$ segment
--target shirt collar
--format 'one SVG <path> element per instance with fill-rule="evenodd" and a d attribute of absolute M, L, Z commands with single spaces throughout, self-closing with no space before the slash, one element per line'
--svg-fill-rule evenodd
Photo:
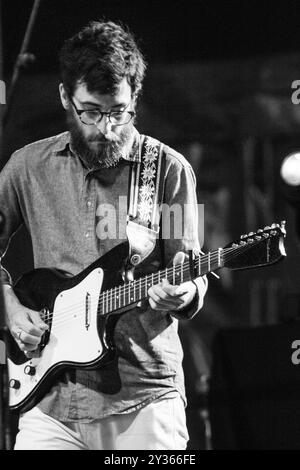
<path fill-rule="evenodd" d="M 140 162 L 141 160 L 141 153 L 140 144 L 141 140 L 140 135 L 136 128 L 134 128 L 132 138 L 124 149 L 122 157 L 125 161 Z M 54 146 L 53 150 L 57 155 L 61 155 L 65 153 L 65 150 L 70 150 L 71 155 L 75 156 L 75 154 L 72 150 L 72 146 L 70 133 L 68 131 L 59 135 L 58 139 Z"/>

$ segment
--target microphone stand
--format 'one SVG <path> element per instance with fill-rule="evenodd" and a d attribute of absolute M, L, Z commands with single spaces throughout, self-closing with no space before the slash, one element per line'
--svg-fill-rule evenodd
<path fill-rule="evenodd" d="M 5 129 L 11 109 L 13 100 L 14 93 L 17 83 L 21 69 L 24 68 L 34 61 L 35 59 L 34 55 L 28 52 L 28 47 L 40 5 L 42 0 L 34 0 L 34 2 L 29 20 L 27 26 L 21 48 L 14 65 L 13 72 L 9 89 L 7 99 L 7 103 L 5 112 L 3 118 L 3 126 Z"/>
<path fill-rule="evenodd" d="M 6 318 L 2 284 L 0 272 L 0 450 L 11 450 L 13 446 L 14 435 L 12 423 L 14 417 L 10 415 L 8 405 L 8 377 L 6 360 L 5 341 L 7 333 Z M 6 107 L 3 113 L 0 114 L 0 139 L 1 149 L 0 153 L 2 158 L 3 146 L 3 131 L 7 124 L 10 113 L 12 108 L 13 98 L 16 87 L 20 74 L 20 70 L 27 66 L 35 60 L 34 55 L 28 52 L 28 48 L 40 5 L 42 0 L 34 0 L 34 2 L 21 47 L 20 51 L 15 62 L 6 102 Z M 0 47 L 0 72 L 2 75 L 2 41 Z M 0 212 L 0 234 L 5 220 Z M 0 1 L 0 14 L 3 7 L 1 0 Z M 1 36 L 2 20 L 2 16 L 1 14 L 0 34 Z M 1 253 L 0 255 L 0 268 L 1 266 Z M 1 42 L 3 37 L 0 37 Z"/>
<path fill-rule="evenodd" d="M 0 278 L 0 450 L 6 450 L 11 447 L 11 429 L 9 425 L 8 404 L 8 379 L 6 359 L 6 343 L 5 339 L 7 332 L 5 317 L 6 317 L 5 310 L 1 277 Z"/>

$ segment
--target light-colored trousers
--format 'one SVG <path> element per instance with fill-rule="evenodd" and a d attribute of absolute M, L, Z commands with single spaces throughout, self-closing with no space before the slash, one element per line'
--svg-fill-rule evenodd
<path fill-rule="evenodd" d="M 188 438 L 185 415 L 184 405 L 180 396 L 173 398 L 163 397 L 138 410 L 127 414 L 115 415 L 89 423 L 72 422 L 62 423 L 45 414 L 36 407 L 20 416 L 19 431 L 16 438 L 15 450 L 176 450 L 185 450 Z"/>

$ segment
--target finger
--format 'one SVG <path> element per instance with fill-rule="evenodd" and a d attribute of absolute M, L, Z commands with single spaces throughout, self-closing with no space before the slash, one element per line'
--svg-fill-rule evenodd
<path fill-rule="evenodd" d="M 36 358 L 40 357 L 40 353 L 39 349 L 38 349 L 31 351 L 25 350 L 23 351 L 26 357 L 30 359 L 35 358 Z"/>
<path fill-rule="evenodd" d="M 181 304 L 182 302 L 181 298 L 179 297 L 170 296 L 169 294 L 165 292 L 161 286 L 157 285 L 149 289 L 148 293 L 149 297 L 150 298 L 158 305 L 164 307 L 169 307 L 175 306 L 175 307 Z"/>
<path fill-rule="evenodd" d="M 171 285 L 167 280 L 165 283 L 164 279 L 160 284 L 157 284 L 151 287 L 148 292 L 150 291 L 150 290 L 163 299 L 174 298 L 180 297 L 181 294 L 179 295 L 175 293 L 177 289 L 178 286 L 175 286 Z"/>
<path fill-rule="evenodd" d="M 181 286 L 175 285 L 170 284 L 168 280 L 165 277 L 162 281 L 162 282 L 160 285 L 163 290 L 170 296 L 175 297 L 180 297 L 185 291 L 185 289 L 182 289 Z"/>
<path fill-rule="evenodd" d="M 18 335 L 18 340 L 23 344 L 34 346 L 36 347 L 40 342 L 41 338 L 41 336 L 37 336 L 26 333 L 24 330 Z"/>
<path fill-rule="evenodd" d="M 149 303 L 151 307 L 152 308 L 158 310 L 170 310 L 177 309 L 184 302 L 180 299 L 174 299 L 166 300 L 162 299 L 158 296 L 155 294 L 151 295 L 153 296 L 149 296 Z"/>
<path fill-rule="evenodd" d="M 164 305 L 162 305 L 156 302 L 151 298 L 149 298 L 149 303 L 150 307 L 154 310 L 159 310 L 168 311 L 172 309 L 173 308 L 168 307 Z"/>
<path fill-rule="evenodd" d="M 28 314 L 31 321 L 36 327 L 41 329 L 45 331 L 49 329 L 49 326 L 41 319 L 40 314 L 39 312 L 32 310 L 28 309 Z"/>
<path fill-rule="evenodd" d="M 175 294 L 182 297 L 183 296 L 187 294 L 189 292 L 187 288 L 186 287 L 181 285 L 182 286 L 177 287 L 175 291 Z"/>
<path fill-rule="evenodd" d="M 28 343 L 24 343 L 20 341 L 18 341 L 18 343 L 20 350 L 22 350 L 24 353 L 29 351 L 30 353 L 36 350 L 38 346 L 39 345 L 33 345 Z"/>

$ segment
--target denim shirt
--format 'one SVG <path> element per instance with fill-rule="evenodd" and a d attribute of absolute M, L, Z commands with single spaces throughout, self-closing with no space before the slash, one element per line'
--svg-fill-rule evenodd
<path fill-rule="evenodd" d="M 3 254 L 7 248 L 10 238 L 21 225 L 25 224 L 31 234 L 35 267 L 55 267 L 76 275 L 114 247 L 126 239 L 126 209 L 120 207 L 120 197 L 127 198 L 130 166 L 140 159 L 139 145 L 141 136 L 135 129 L 134 140 L 118 164 L 114 167 L 91 170 L 73 151 L 68 132 L 30 144 L 14 153 L 0 174 L 0 209 L 4 215 L 6 223 L 0 237 L 0 249 Z M 88 422 L 115 414 L 131 412 L 168 393 L 180 393 L 185 401 L 184 379 L 182 364 L 183 353 L 178 333 L 178 315 L 152 310 L 148 304 L 125 313 L 118 319 L 114 334 L 117 355 L 113 361 L 97 370 L 70 370 L 62 374 L 38 405 L 42 411 L 61 421 L 81 421 Z M 148 261 L 149 268 L 165 267 L 172 259 L 177 251 L 199 250 L 197 219 L 197 205 L 195 187 L 195 177 L 191 167 L 184 157 L 168 147 L 164 145 L 164 157 L 166 161 L 164 180 L 164 203 L 186 205 L 184 234 L 180 239 L 171 237 L 157 244 Z M 101 229 L 103 222 L 103 207 L 106 203 L 116 209 L 116 236 L 104 237 Z M 180 315 L 191 318 L 200 308 L 198 290 L 195 299 Z M 11 282 L 9 273 L 2 268 L 1 277 L 6 284 Z M 195 283 L 199 287 L 207 279 L 199 277 Z"/>

